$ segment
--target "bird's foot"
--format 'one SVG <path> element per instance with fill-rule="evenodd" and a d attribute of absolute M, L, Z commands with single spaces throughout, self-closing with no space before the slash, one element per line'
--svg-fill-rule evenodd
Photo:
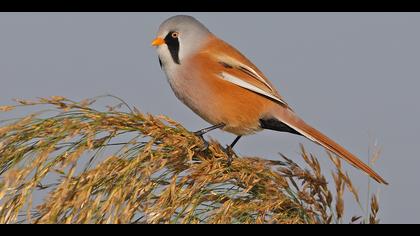
<path fill-rule="evenodd" d="M 201 148 L 198 148 L 198 151 L 204 151 L 208 149 L 209 147 L 209 143 L 204 139 L 202 131 L 201 130 L 193 133 L 195 134 L 195 135 L 199 137 L 204 144 L 205 145 Z"/>
<path fill-rule="evenodd" d="M 204 139 L 203 135 L 211 131 L 219 128 L 223 128 L 225 125 L 222 123 L 206 128 L 202 129 L 198 131 L 194 132 L 194 134 L 200 138 L 203 142 L 204 143 L 204 147 L 200 150 L 198 151 L 204 151 L 208 149 L 209 145 L 209 143 Z"/>
<path fill-rule="evenodd" d="M 228 167 L 230 167 L 233 161 L 233 158 L 237 156 L 236 155 L 231 146 L 229 145 L 227 145 L 226 148 L 220 148 L 226 153 L 227 157 L 227 163 Z"/>

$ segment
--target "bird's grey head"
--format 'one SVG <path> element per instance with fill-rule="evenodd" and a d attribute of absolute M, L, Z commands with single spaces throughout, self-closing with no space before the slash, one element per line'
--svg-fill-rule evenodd
<path fill-rule="evenodd" d="M 157 33 L 157 38 L 153 41 L 152 45 L 157 47 L 160 61 L 164 66 L 168 64 L 175 65 L 181 65 L 183 60 L 198 50 L 208 40 L 211 33 L 203 24 L 191 16 L 181 15 L 177 15 L 166 20 L 161 24 Z"/>

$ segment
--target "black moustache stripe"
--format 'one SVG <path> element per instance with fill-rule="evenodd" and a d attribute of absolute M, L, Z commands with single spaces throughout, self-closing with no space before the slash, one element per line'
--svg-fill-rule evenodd
<path fill-rule="evenodd" d="M 179 55 L 179 42 L 178 38 L 173 38 L 172 35 L 173 31 L 172 31 L 168 33 L 164 40 L 165 40 L 166 45 L 167 45 L 170 52 L 171 56 L 173 60 L 176 64 L 180 64 Z"/>
<path fill-rule="evenodd" d="M 158 57 L 160 67 L 162 68 L 162 62 L 160 57 Z"/>

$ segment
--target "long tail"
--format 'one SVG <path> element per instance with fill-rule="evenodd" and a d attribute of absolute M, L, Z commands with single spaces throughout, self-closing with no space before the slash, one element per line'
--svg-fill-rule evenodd
<path fill-rule="evenodd" d="M 379 175 L 367 165 L 351 153 L 331 139 L 326 136 L 319 131 L 307 124 L 301 119 L 292 111 L 281 106 L 274 114 L 275 118 L 284 123 L 298 132 L 307 138 L 319 144 L 328 150 L 334 153 L 348 162 L 354 166 L 360 169 L 366 173 L 379 183 L 388 185 L 388 183 Z"/>

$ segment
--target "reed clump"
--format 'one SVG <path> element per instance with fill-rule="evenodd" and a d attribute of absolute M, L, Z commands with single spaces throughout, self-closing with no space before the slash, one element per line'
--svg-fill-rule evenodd
<path fill-rule="evenodd" d="M 334 183 L 327 182 L 316 157 L 306 152 L 302 145 L 300 158 L 304 160 L 305 166 L 301 166 L 283 155 L 280 161 L 271 161 L 255 157 L 235 157 L 230 165 L 221 145 L 215 141 L 210 141 L 210 146 L 203 151 L 203 141 L 168 117 L 144 114 L 135 108 L 131 109 L 126 103 L 115 97 L 116 105 L 101 109 L 93 108 L 99 98 L 75 102 L 63 97 L 55 96 L 34 101 L 17 100 L 15 105 L 0 107 L 0 114 L 19 108 L 31 106 L 46 107 L 39 111 L 19 119 L 5 120 L 0 123 L 0 223 L 280 223 L 284 224 L 323 223 L 342 223 L 344 215 L 344 192 L 349 191 L 359 203 L 359 197 L 348 175 L 344 172 L 339 159 L 329 154 L 336 168 L 333 172 Z M 365 218 L 354 216 L 349 223 L 377 223 L 378 202 L 373 194 L 370 212 Z"/>

